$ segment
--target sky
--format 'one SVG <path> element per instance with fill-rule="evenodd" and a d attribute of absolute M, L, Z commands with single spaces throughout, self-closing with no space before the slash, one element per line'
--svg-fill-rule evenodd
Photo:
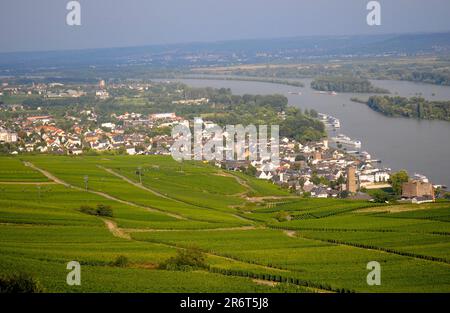
<path fill-rule="evenodd" d="M 299 36 L 369 34 L 418 32 L 435 32 L 450 31 L 450 0 L 379 0 L 381 7 L 381 26 L 369 26 L 366 21 L 368 0 L 79 0 L 81 7 L 81 26 L 67 26 L 66 15 L 70 12 L 65 8 L 69 0 L 0 0 L 0 52 L 78 49 L 135 46 L 188 42 L 207 42 L 240 39 L 288 37 Z"/>

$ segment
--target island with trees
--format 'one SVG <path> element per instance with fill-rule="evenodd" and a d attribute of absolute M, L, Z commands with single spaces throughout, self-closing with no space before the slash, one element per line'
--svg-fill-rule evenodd
<path fill-rule="evenodd" d="M 370 108 L 387 116 L 396 117 L 404 117 L 422 119 L 433 119 L 450 121 L 450 101 L 429 101 L 420 97 L 413 97 L 409 98 L 397 96 L 393 97 L 389 96 L 371 96 L 367 101 L 359 100 L 361 99 L 352 98 L 351 100 L 355 102 L 366 103 Z"/>
<path fill-rule="evenodd" d="M 319 77 L 315 79 L 311 82 L 311 88 L 322 91 L 346 92 L 359 93 L 389 93 L 389 91 L 385 89 L 373 86 L 369 80 L 355 77 L 347 76 L 328 76 L 326 77 Z"/>

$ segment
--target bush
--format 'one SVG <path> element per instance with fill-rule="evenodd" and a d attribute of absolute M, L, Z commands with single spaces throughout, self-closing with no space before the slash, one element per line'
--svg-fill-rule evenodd
<path fill-rule="evenodd" d="M 106 205 L 100 204 L 98 205 L 97 206 L 97 212 L 99 216 L 107 216 L 112 217 L 113 215 L 113 213 L 111 207 Z"/>
<path fill-rule="evenodd" d="M 302 197 L 305 198 L 310 198 L 311 196 L 311 192 L 303 192 Z"/>
<path fill-rule="evenodd" d="M 86 214 L 92 215 L 96 215 L 96 210 L 94 208 L 84 205 L 80 207 L 79 211 Z"/>
<path fill-rule="evenodd" d="M 193 269 L 206 268 L 207 266 L 205 259 L 206 259 L 204 253 L 201 252 L 199 248 L 195 247 L 191 247 L 184 249 L 179 249 L 176 256 L 170 258 L 159 265 L 159 269 L 188 271 Z"/>
<path fill-rule="evenodd" d="M 113 216 L 113 212 L 110 206 L 105 205 L 101 204 L 98 204 L 96 208 L 84 205 L 80 207 L 80 211 L 86 214 L 98 216 L 104 216 L 111 217 Z"/>
<path fill-rule="evenodd" d="M 44 289 L 38 280 L 30 275 L 22 273 L 4 277 L 6 276 L 0 277 L 0 293 L 39 293 L 44 292 Z"/>
<path fill-rule="evenodd" d="M 113 266 L 122 267 L 126 267 L 129 263 L 129 261 L 127 257 L 122 255 L 119 255 L 112 263 Z"/>
<path fill-rule="evenodd" d="M 374 202 L 379 203 L 383 203 L 388 202 L 394 198 L 387 193 L 381 190 L 376 190 L 372 192 L 372 196 L 374 200 Z"/>
<path fill-rule="evenodd" d="M 291 220 L 291 216 L 286 212 L 282 210 L 278 212 L 277 213 L 275 217 L 279 222 L 282 222 Z"/>

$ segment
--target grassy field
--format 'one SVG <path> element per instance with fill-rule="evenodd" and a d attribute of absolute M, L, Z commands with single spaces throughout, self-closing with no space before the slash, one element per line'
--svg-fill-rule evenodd
<path fill-rule="evenodd" d="M 0 183 L 3 182 L 47 182 L 48 180 L 45 176 L 40 173 L 30 169 L 23 164 L 18 158 L 10 157 L 1 157 L 0 170 Z"/>
<path fill-rule="evenodd" d="M 258 180 L 240 173 L 225 171 L 200 162 L 175 162 L 170 157 L 154 156 L 97 156 L 73 157 L 40 155 L 36 156 L 0 157 L 0 277 L 21 272 L 30 274 L 40 281 L 47 292 L 341 292 L 450 292 L 450 202 L 427 204 L 376 205 L 370 202 L 332 199 L 301 199 L 267 182 Z M 196 246 L 205 255 L 207 267 L 188 271 L 159 269 L 159 265 L 183 250 Z M 66 264 L 73 259 L 82 265 L 82 286 L 66 285 Z M 366 264 L 376 260 L 381 264 L 382 282 L 381 286 L 368 286 Z M 112 216 L 87 215 L 83 208 L 94 208 L 100 205 L 111 208 Z M 116 264 L 117 257 L 126 257 L 127 263 L 120 266 Z"/>

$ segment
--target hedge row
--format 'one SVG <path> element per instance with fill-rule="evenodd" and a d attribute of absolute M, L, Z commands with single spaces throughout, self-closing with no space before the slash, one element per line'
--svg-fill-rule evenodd
<path fill-rule="evenodd" d="M 246 277 L 263 280 L 281 283 L 285 283 L 292 284 L 300 286 L 325 290 L 332 292 L 345 293 L 353 293 L 356 291 L 350 289 L 342 288 L 334 288 L 327 284 L 313 282 L 296 278 L 279 275 L 260 273 L 256 273 L 249 271 L 244 270 L 224 269 L 219 268 L 215 267 L 210 267 L 209 270 L 211 272 L 229 276 L 235 276 Z"/>
<path fill-rule="evenodd" d="M 269 224 L 268 227 L 275 229 L 285 230 L 300 231 L 314 231 L 335 232 L 383 232 L 381 233 L 388 232 L 399 232 L 399 231 L 391 229 L 359 229 L 337 228 L 309 228 L 305 227 L 303 228 L 284 226 L 277 225 L 273 224 Z"/>
<path fill-rule="evenodd" d="M 323 239 L 315 238 L 307 236 L 302 236 L 303 238 L 322 241 L 335 244 L 339 244 L 351 246 L 355 247 L 360 248 L 375 250 L 381 251 L 398 255 L 422 259 L 430 261 L 441 262 L 450 264 L 450 260 L 443 258 L 425 255 L 422 255 L 414 253 L 404 251 L 400 251 L 388 248 L 385 248 L 377 246 L 359 243 L 355 243 L 343 241 L 335 239 Z"/>

